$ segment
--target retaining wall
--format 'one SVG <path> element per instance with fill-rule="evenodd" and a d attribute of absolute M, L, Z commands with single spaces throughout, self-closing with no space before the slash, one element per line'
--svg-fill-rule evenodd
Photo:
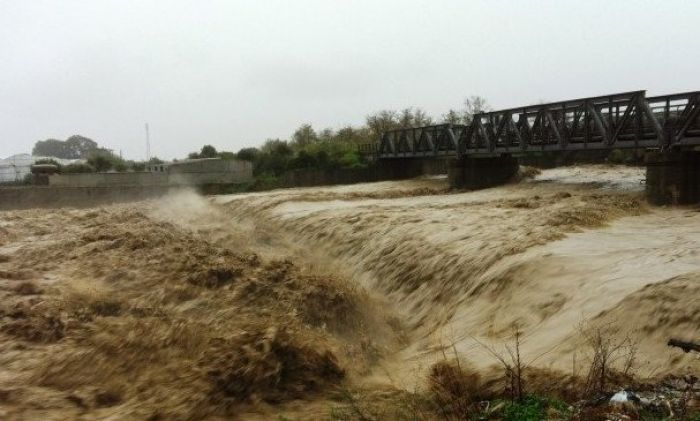
<path fill-rule="evenodd" d="M 102 173 L 56 174 L 49 176 L 48 185 L 62 187 L 101 187 L 124 186 L 175 186 L 179 185 L 192 186 L 207 184 L 221 184 L 244 183 L 252 181 L 252 167 L 250 163 L 239 161 L 242 165 L 226 165 L 227 171 L 217 171 L 211 169 L 207 172 L 196 172 L 197 168 L 187 168 L 187 171 L 147 172 Z"/>
<path fill-rule="evenodd" d="M 20 187 L 6 187 L 0 188 L 0 210 L 6 210 L 32 208 L 79 207 L 86 207 L 104 204 L 145 199 L 159 196 L 182 189 L 182 187 L 170 186 L 125 186 L 103 187 L 78 187 L 22 186 Z"/>
<path fill-rule="evenodd" d="M 427 174 L 444 174 L 447 170 L 446 160 L 424 159 L 400 158 L 402 159 L 387 159 L 366 168 L 354 168 L 319 170 L 301 169 L 289 171 L 278 178 L 279 187 L 303 187 L 370 182 L 405 179 L 416 177 Z"/>

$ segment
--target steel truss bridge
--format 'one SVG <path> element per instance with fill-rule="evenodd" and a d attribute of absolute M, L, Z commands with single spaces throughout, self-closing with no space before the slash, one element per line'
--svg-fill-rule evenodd
<path fill-rule="evenodd" d="M 677 149 L 700 145 L 700 91 L 652 97 L 646 97 L 646 90 L 542 104 L 476 114 L 469 125 L 445 124 L 388 131 L 383 134 L 376 153 L 379 159 L 456 156 L 496 156 L 504 154 L 525 154 L 534 152 L 609 149 L 657 148 L 661 150 Z"/>

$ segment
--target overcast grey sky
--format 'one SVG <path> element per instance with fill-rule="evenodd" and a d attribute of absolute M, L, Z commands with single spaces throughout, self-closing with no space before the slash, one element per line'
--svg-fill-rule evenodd
<path fill-rule="evenodd" d="M 531 1 L 305 0 L 207 1 L 78 1 L 0 0 L 0 157 L 30 151 L 36 140 L 82 134 L 133 159 L 145 158 L 144 122 L 151 123 L 152 154 L 165 158 L 181 157 L 207 143 L 229 151 L 260 144 L 267 138 L 288 138 L 301 123 L 312 123 L 316 129 L 362 123 L 367 114 L 382 109 L 421 106 L 437 118 L 448 109 L 459 107 L 466 96 L 476 94 L 486 97 L 495 108 L 641 89 L 651 95 L 700 89 L 700 1 Z"/>

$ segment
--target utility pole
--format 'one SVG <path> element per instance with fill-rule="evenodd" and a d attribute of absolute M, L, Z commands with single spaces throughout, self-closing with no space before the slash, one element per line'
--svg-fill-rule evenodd
<path fill-rule="evenodd" d="M 150 161 L 150 141 L 149 124 L 147 123 L 145 123 L 146 141 L 146 151 L 147 155 L 146 160 L 147 162 Z"/>

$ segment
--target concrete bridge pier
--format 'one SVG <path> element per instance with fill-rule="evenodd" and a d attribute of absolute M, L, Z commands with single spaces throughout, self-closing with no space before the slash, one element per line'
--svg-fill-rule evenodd
<path fill-rule="evenodd" d="M 654 151 L 647 153 L 645 157 L 646 165 L 646 195 L 649 202 L 655 205 L 683 205 L 700 203 L 700 151 L 676 151 L 664 152 Z"/>
<path fill-rule="evenodd" d="M 448 180 L 452 188 L 467 189 L 480 189 L 505 184 L 517 174 L 519 167 L 518 160 L 510 155 L 503 155 L 496 157 L 487 157 L 479 158 L 463 157 L 449 162 L 448 167 Z"/>
<path fill-rule="evenodd" d="M 423 175 L 423 160 L 415 158 L 399 158 L 395 159 L 389 159 L 383 160 L 378 168 L 379 173 L 377 177 L 378 180 L 394 180 L 407 179 Z"/>
<path fill-rule="evenodd" d="M 447 172 L 445 159 L 427 158 L 400 158 L 396 159 L 384 159 L 378 167 L 379 174 L 377 179 L 382 180 L 390 180 L 407 179 L 425 175 L 445 174 Z"/>

